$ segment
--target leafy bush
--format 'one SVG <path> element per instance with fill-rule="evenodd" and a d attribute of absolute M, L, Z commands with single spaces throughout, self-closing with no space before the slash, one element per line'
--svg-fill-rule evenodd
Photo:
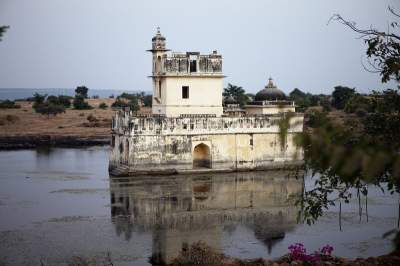
<path fill-rule="evenodd" d="M 109 106 L 105 103 L 103 102 L 99 104 L 99 108 L 102 109 L 107 109 L 108 107 Z"/>
<path fill-rule="evenodd" d="M 86 102 L 85 101 L 83 96 L 77 94 L 74 99 L 73 102 L 74 109 L 81 110 L 85 110 L 92 109 L 92 107 Z"/>
<path fill-rule="evenodd" d="M 73 98 L 72 97 L 63 95 L 55 96 L 52 95 L 47 97 L 47 101 L 55 105 L 62 105 L 66 108 L 69 108 L 71 106 L 71 102 L 69 101 Z"/>
<path fill-rule="evenodd" d="M 344 110 L 347 113 L 355 113 L 358 109 L 362 109 L 366 111 L 367 112 L 373 112 L 375 108 L 375 104 L 371 97 L 368 97 L 360 95 L 354 95 L 346 104 Z"/>
<path fill-rule="evenodd" d="M 118 96 L 116 100 L 112 105 L 112 107 L 115 108 L 123 108 L 128 107 L 133 111 L 138 111 L 140 109 L 136 97 L 134 100 L 126 101 L 123 100 L 119 97 Z"/>
<path fill-rule="evenodd" d="M 306 115 L 306 123 L 309 127 L 316 128 L 326 124 L 327 120 L 328 122 L 327 114 L 326 112 L 322 112 L 317 110 L 310 110 Z"/>
<path fill-rule="evenodd" d="M 40 104 L 36 104 L 34 108 L 36 112 L 41 114 L 43 115 L 47 115 L 48 118 L 51 115 L 56 116 L 56 115 L 61 113 L 65 113 L 65 108 L 63 105 L 57 104 L 52 103 L 48 101 L 47 101 Z"/>
<path fill-rule="evenodd" d="M 6 100 L 2 101 L 0 101 L 0 109 L 16 109 L 21 107 L 21 106 L 17 104 L 16 105 L 14 101 Z"/>
<path fill-rule="evenodd" d="M 63 105 L 65 108 L 69 108 L 71 105 L 71 101 L 73 98 L 74 97 L 63 95 L 59 95 L 58 98 L 59 103 Z"/>

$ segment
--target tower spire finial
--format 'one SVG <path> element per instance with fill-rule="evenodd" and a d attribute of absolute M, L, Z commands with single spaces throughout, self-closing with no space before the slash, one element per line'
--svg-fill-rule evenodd
<path fill-rule="evenodd" d="M 274 86 L 272 77 L 270 76 L 268 80 L 268 85 L 267 86 L 269 87 L 273 87 Z"/>
<path fill-rule="evenodd" d="M 160 28 L 161 27 L 157 26 L 157 34 L 160 34 Z"/>

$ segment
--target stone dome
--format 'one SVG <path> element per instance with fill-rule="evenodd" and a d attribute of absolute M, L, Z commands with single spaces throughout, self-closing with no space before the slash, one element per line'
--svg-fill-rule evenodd
<path fill-rule="evenodd" d="M 282 100 L 286 100 L 286 96 L 285 93 L 280 90 L 273 84 L 272 79 L 273 78 L 269 78 L 269 81 L 265 88 L 259 91 L 255 96 L 255 101 L 265 101 Z"/>
<path fill-rule="evenodd" d="M 157 32 L 156 34 L 152 39 L 153 42 L 158 40 L 161 41 L 165 41 L 166 39 L 165 37 L 161 35 L 160 30 L 159 26 L 158 28 L 157 26 Z"/>

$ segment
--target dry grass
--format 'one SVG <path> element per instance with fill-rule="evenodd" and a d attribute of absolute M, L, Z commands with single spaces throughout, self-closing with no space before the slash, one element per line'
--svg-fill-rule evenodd
<path fill-rule="evenodd" d="M 19 109 L 0 109 L 0 115 L 3 116 L 11 115 L 17 117 L 16 121 L 13 124 L 7 123 L 0 125 L 0 137 L 5 136 L 28 136 L 33 135 L 38 136 L 42 135 L 59 136 L 99 137 L 108 137 L 111 132 L 111 119 L 115 111 L 110 108 L 115 99 L 105 98 L 99 99 L 87 99 L 88 103 L 95 109 L 87 110 L 75 110 L 71 108 L 67 109 L 66 113 L 60 114 L 55 117 L 52 116 L 48 118 L 35 112 L 32 108 L 32 103 L 23 101 L 17 103 L 22 107 Z M 98 126 L 88 126 L 88 122 L 87 118 L 90 114 L 99 121 L 101 121 Z M 103 110 L 97 107 L 104 101 L 109 107 Z M 147 114 L 150 110 L 150 108 L 144 108 L 140 111 Z"/>

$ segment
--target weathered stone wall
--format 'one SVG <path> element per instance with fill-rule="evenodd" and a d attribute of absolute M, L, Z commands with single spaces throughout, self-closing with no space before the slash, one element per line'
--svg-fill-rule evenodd
<path fill-rule="evenodd" d="M 142 173 L 170 171 L 175 172 L 192 170 L 194 166 L 194 157 L 203 156 L 204 161 L 209 160 L 211 168 L 215 170 L 229 170 L 252 169 L 271 167 L 302 160 L 302 151 L 297 149 L 293 139 L 297 133 L 302 131 L 302 115 L 294 116 L 290 122 L 290 128 L 283 145 L 280 140 L 278 122 L 282 118 L 278 116 L 242 117 L 227 117 L 219 118 L 215 117 L 177 118 L 154 117 L 142 118 L 135 117 L 129 118 L 128 113 L 119 113 L 113 120 L 112 150 L 110 160 L 110 167 L 114 168 L 121 164 L 128 166 L 130 172 Z M 196 147 L 201 144 L 208 150 L 208 154 L 197 154 Z"/>
<path fill-rule="evenodd" d="M 182 114 L 212 114 L 220 117 L 223 113 L 222 100 L 222 89 L 223 85 L 222 81 L 223 77 L 185 76 L 187 77 L 182 76 L 178 77 L 160 77 L 154 79 L 153 90 L 153 95 L 158 98 L 153 100 L 153 105 L 152 110 L 153 114 L 163 114 L 169 117 L 178 117 Z M 182 86 L 189 86 L 189 98 L 182 98 Z M 159 87 L 161 84 L 161 98 L 159 95 Z"/>

